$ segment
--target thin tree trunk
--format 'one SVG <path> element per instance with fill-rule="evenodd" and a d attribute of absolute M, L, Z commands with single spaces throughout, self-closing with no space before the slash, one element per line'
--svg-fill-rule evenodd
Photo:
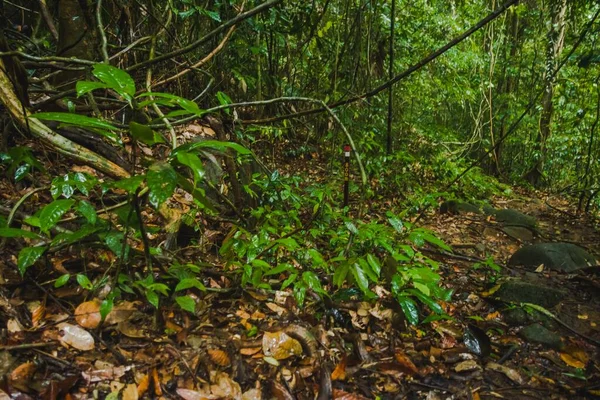
<path fill-rule="evenodd" d="M 564 46 L 565 28 L 565 17 L 567 5 L 567 0 L 556 0 L 550 5 L 551 19 L 551 25 L 549 29 L 547 37 L 546 64 L 544 80 L 545 90 L 542 97 L 542 109 L 539 126 L 539 132 L 537 138 L 537 149 L 539 153 L 537 160 L 533 167 L 526 175 L 526 179 L 534 186 L 539 186 L 542 180 L 544 165 L 547 153 L 547 142 L 551 134 L 551 125 L 553 113 L 553 104 L 554 80 L 552 73 L 556 67 L 556 60 L 559 58 Z"/>
<path fill-rule="evenodd" d="M 389 47 L 389 79 L 391 80 L 394 75 L 394 45 L 395 23 L 395 0 L 391 0 L 390 30 Z M 390 86 L 388 94 L 388 105 L 387 128 L 387 153 L 389 156 L 392 152 L 393 139 L 392 135 L 393 93 L 393 86 Z"/>

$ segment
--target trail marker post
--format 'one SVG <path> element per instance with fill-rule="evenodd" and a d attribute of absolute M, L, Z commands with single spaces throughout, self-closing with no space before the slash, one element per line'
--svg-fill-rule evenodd
<path fill-rule="evenodd" d="M 349 204 L 349 191 L 350 169 L 350 162 L 351 146 L 347 144 L 343 146 L 344 154 L 343 168 L 344 180 L 344 207 L 347 207 Z"/>

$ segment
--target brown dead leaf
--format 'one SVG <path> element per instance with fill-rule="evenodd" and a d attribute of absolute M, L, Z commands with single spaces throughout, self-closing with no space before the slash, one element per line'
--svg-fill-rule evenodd
<path fill-rule="evenodd" d="M 395 360 L 403 367 L 406 373 L 412 375 L 416 375 L 419 373 L 418 369 L 412 361 L 402 350 L 398 349 L 396 349 L 394 356 Z"/>
<path fill-rule="evenodd" d="M 248 348 L 244 348 L 240 349 L 240 354 L 246 356 L 251 356 L 256 354 L 260 352 L 262 348 L 260 347 L 246 347 Z"/>
<path fill-rule="evenodd" d="M 154 391 L 155 395 L 160 397 L 163 394 L 157 369 L 153 367 L 152 374 L 152 380 L 154 384 Z"/>
<path fill-rule="evenodd" d="M 9 378 L 11 383 L 18 382 L 25 382 L 31 379 L 37 368 L 33 362 L 25 362 L 14 369 L 10 374 Z"/>
<path fill-rule="evenodd" d="M 276 304 L 271 302 L 269 302 L 265 304 L 270 310 L 274 312 L 278 315 L 281 316 L 287 312 L 287 309 Z"/>
<path fill-rule="evenodd" d="M 105 324 L 110 325 L 116 324 L 129 319 L 138 309 L 140 305 L 140 302 L 136 302 L 122 301 L 114 306 L 113 308 L 106 317 Z"/>
<path fill-rule="evenodd" d="M 369 399 L 365 397 L 355 393 L 350 393 L 343 390 L 337 389 L 333 389 L 333 394 L 332 398 L 335 400 L 367 400 Z"/>
<path fill-rule="evenodd" d="M 519 372 L 503 365 L 492 362 L 488 362 L 485 367 L 487 369 L 493 370 L 497 372 L 503 373 L 505 375 L 514 382 L 520 385 L 525 383 L 524 379 Z"/>
<path fill-rule="evenodd" d="M 34 301 L 27 304 L 28 310 L 29 310 L 31 314 L 32 326 L 37 328 L 40 324 L 45 315 L 46 311 L 46 310 L 45 306 L 38 301 Z"/>
<path fill-rule="evenodd" d="M 222 367 L 228 367 L 231 363 L 230 359 L 227 353 L 224 351 L 220 349 L 209 349 L 207 352 L 211 360 L 216 364 Z"/>
<path fill-rule="evenodd" d="M 133 383 L 131 383 L 126 386 L 122 393 L 122 400 L 138 400 L 139 396 L 138 395 L 137 386 Z"/>
<path fill-rule="evenodd" d="M 100 308 L 102 302 L 98 299 L 94 299 L 89 301 L 82 303 L 76 308 L 74 313 L 76 321 L 81 327 L 89 329 L 94 329 L 99 326 L 101 321 Z"/>
<path fill-rule="evenodd" d="M 302 347 L 300 343 L 282 331 L 278 331 L 276 332 L 265 332 L 263 336 L 262 346 L 264 355 L 268 357 L 272 357 L 277 360 L 282 360 L 294 356 L 298 356 L 302 354 Z"/>
<path fill-rule="evenodd" d="M 148 374 L 144 374 L 140 380 L 137 386 L 137 389 L 138 397 L 142 398 L 147 391 L 148 391 L 150 382 L 150 377 Z"/>
<path fill-rule="evenodd" d="M 568 365 L 574 368 L 584 369 L 589 361 L 589 356 L 579 347 L 571 344 L 562 349 L 560 353 L 560 358 Z"/>
<path fill-rule="evenodd" d="M 340 361 L 336 366 L 334 370 L 331 375 L 331 379 L 334 380 L 345 380 L 346 376 L 346 370 L 347 358 L 345 354 Z"/>
<path fill-rule="evenodd" d="M 140 326 L 130 322 L 131 321 L 123 321 L 117 324 L 117 330 L 127 337 L 132 338 L 147 338 L 146 331 L 143 326 Z"/>

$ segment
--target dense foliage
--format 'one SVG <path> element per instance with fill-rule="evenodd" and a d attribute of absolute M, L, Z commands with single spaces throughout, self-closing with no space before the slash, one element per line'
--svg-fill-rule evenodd
<path fill-rule="evenodd" d="M 267 289 L 292 287 L 298 305 L 304 303 L 307 291 L 326 298 L 331 290 L 359 289 L 362 298 L 374 298 L 377 285 L 384 284 L 399 303 L 408 322 L 415 324 L 429 314 L 419 310 L 419 303 L 440 316 L 451 293 L 438 286 L 437 264 L 418 250 L 427 243 L 443 251 L 452 250 L 430 232 L 408 222 L 443 196 L 484 200 L 494 194 L 511 192 L 501 181 L 564 191 L 580 198 L 580 209 L 597 212 L 600 148 L 596 135 L 600 104 L 597 70 L 598 6 L 592 2 L 559 0 L 525 1 L 513 5 L 433 60 L 421 61 L 501 6 L 494 1 L 413 1 L 392 6 L 392 2 L 333 0 L 305 2 L 260 2 L 172 0 L 165 2 L 140 2 L 136 7 L 116 1 L 94 2 L 63 0 L 55 2 L 24 2 L 23 7 L 4 4 L 4 52 L 15 50 L 3 63 L 25 69 L 5 72 L 24 108 L 14 107 L 3 97 L 7 112 L 23 114 L 31 97 L 35 113 L 20 128 L 43 140 L 37 120 L 62 133 L 86 131 L 109 147 L 108 153 L 86 144 L 111 162 L 86 161 L 105 175 L 44 169 L 37 154 L 11 137 L 3 154 L 5 172 L 21 183 L 31 184 L 41 178 L 51 180 L 49 202 L 14 226 L 11 213 L 0 230 L 2 237 L 26 240 L 19 251 L 17 267 L 23 276 L 47 254 L 59 253 L 73 244 L 100 243 L 112 252 L 111 268 L 101 273 L 73 273 L 79 286 L 98 292 L 108 283 L 115 289 L 105 299 L 105 315 L 117 295 L 140 293 L 158 309 L 161 296 L 171 296 L 185 310 L 194 312 L 194 299 L 185 293 L 206 290 L 202 264 L 174 255 L 172 245 L 162 246 L 157 238 L 166 232 L 168 244 L 184 226 L 201 233 L 224 221 L 230 224 L 224 237 L 209 250 L 241 285 Z M 340 146 L 351 140 L 356 158 L 350 208 L 340 207 Z M 185 140 L 178 129 L 195 120 L 211 127 L 214 137 Z M 328 181 L 318 183 L 292 169 L 298 159 L 327 171 Z M 145 206 L 160 214 L 166 229 L 147 225 Z M 186 211 L 174 209 L 168 199 L 183 192 L 189 197 Z M 384 84 L 416 64 L 413 72 L 393 85 Z M 71 275 L 51 276 L 57 287 L 70 283 Z M 29 94 L 20 92 L 23 73 L 29 78 Z M 369 207 L 383 202 L 389 209 Z M 119 206 L 106 206 L 105 198 Z"/>

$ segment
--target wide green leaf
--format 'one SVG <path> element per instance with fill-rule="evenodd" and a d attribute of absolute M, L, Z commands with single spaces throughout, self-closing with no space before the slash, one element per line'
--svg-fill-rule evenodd
<path fill-rule="evenodd" d="M 377 257 L 370 253 L 368 254 L 367 255 L 367 261 L 371 268 L 379 278 L 381 270 L 381 265 Z"/>
<path fill-rule="evenodd" d="M 17 228 L 0 228 L 0 237 L 13 238 L 17 237 L 18 238 L 39 239 L 41 236 L 33 232 Z"/>
<path fill-rule="evenodd" d="M 213 140 L 206 140 L 185 144 L 180 146 L 173 150 L 172 155 L 176 154 L 180 151 L 189 151 L 201 148 L 209 148 L 217 150 L 224 151 L 228 149 L 231 149 L 242 155 L 250 155 L 253 153 L 244 147 L 234 142 L 228 142 Z"/>
<path fill-rule="evenodd" d="M 149 146 L 159 143 L 165 143 L 164 139 L 158 134 L 146 125 L 131 121 L 129 125 L 130 132 L 133 138 Z"/>
<path fill-rule="evenodd" d="M 108 64 L 99 63 L 94 65 L 92 73 L 102 82 L 115 91 L 124 98 L 128 100 L 131 100 L 135 94 L 135 83 L 131 76 L 126 72 L 118 68 L 112 66 Z"/>
<path fill-rule="evenodd" d="M 46 247 L 25 247 L 19 252 L 17 264 L 19 272 L 24 275 L 28 267 L 32 266 L 41 256 L 47 249 Z"/>
<path fill-rule="evenodd" d="M 177 303 L 184 311 L 189 311 L 187 312 L 194 313 L 195 311 L 196 303 L 192 297 L 188 296 L 180 296 L 175 299 Z"/>
<path fill-rule="evenodd" d="M 197 278 L 184 278 L 176 286 L 174 291 L 178 291 L 185 290 L 191 288 L 195 288 L 202 291 L 206 291 L 206 289 L 205 285 L 200 282 Z"/>
<path fill-rule="evenodd" d="M 140 186 L 145 179 L 145 175 L 136 175 L 111 183 L 110 186 L 120 189 L 125 190 L 129 193 L 134 193 Z"/>
<path fill-rule="evenodd" d="M 415 302 L 411 299 L 407 297 L 399 296 L 397 300 L 408 322 L 412 325 L 416 325 L 419 321 L 419 315 L 418 308 Z"/>
<path fill-rule="evenodd" d="M 176 153 L 177 161 L 183 165 L 187 166 L 192 172 L 194 179 L 194 184 L 197 185 L 203 178 L 205 174 L 204 166 L 202 161 L 197 154 L 192 153 L 184 151 Z"/>
<path fill-rule="evenodd" d="M 95 207 L 89 202 L 85 200 L 81 200 L 78 204 L 76 208 L 78 212 L 82 214 L 91 225 L 95 224 L 97 220 L 97 215 Z"/>
<path fill-rule="evenodd" d="M 84 289 L 89 290 L 93 289 L 93 285 L 92 283 L 86 275 L 82 274 L 78 274 L 76 277 L 77 283 Z"/>
<path fill-rule="evenodd" d="M 178 106 L 180 107 L 189 113 L 196 115 L 200 117 L 204 114 L 204 110 L 200 109 L 196 103 L 192 101 L 179 96 L 174 95 L 166 93 L 161 93 L 147 92 L 139 95 L 139 97 L 145 97 L 150 96 L 154 97 L 154 100 L 148 100 L 140 102 L 139 106 L 142 107 L 155 103 L 171 106 Z"/>
<path fill-rule="evenodd" d="M 168 199 L 173 193 L 177 185 L 177 173 L 170 164 L 162 162 L 157 162 L 150 167 L 147 173 L 146 180 L 150 191 L 149 194 L 149 201 L 154 207 L 158 207 Z"/>
<path fill-rule="evenodd" d="M 96 128 L 102 130 L 109 130 L 107 131 L 117 130 L 117 128 L 109 123 L 100 119 L 83 115 L 63 112 L 42 112 L 31 115 L 30 117 L 44 120 L 48 120 L 60 122 L 84 128 Z"/>
<path fill-rule="evenodd" d="M 70 274 L 63 274 L 55 281 L 54 286 L 55 288 L 59 288 L 63 286 L 68 282 L 70 278 Z"/>
<path fill-rule="evenodd" d="M 83 81 L 78 81 L 76 84 L 76 88 L 77 96 L 79 97 L 87 93 L 97 89 L 105 89 L 109 87 L 106 83 L 101 82 Z"/>
<path fill-rule="evenodd" d="M 363 293 L 367 293 L 369 286 L 369 281 L 365 272 L 362 268 L 358 263 L 354 263 L 350 269 L 351 272 L 354 278 L 356 283 Z"/>
<path fill-rule="evenodd" d="M 42 232 L 48 232 L 50 228 L 54 227 L 56 224 L 65 213 L 69 211 L 75 202 L 75 200 L 69 199 L 61 199 L 54 201 L 43 208 L 39 216 L 40 224 L 40 228 Z"/>
<path fill-rule="evenodd" d="M 78 230 L 74 232 L 66 233 L 61 233 L 55 236 L 51 243 L 51 246 L 70 244 L 75 243 L 99 231 L 101 228 L 97 226 L 91 225 L 84 225 Z"/>

